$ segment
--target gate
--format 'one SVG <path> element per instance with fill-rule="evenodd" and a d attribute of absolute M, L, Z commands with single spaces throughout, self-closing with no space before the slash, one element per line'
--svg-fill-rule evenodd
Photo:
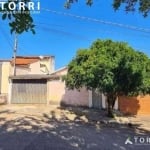
<path fill-rule="evenodd" d="M 98 109 L 102 108 L 102 94 L 96 90 L 94 88 L 92 91 L 92 107 L 94 108 L 98 108 Z"/>
<path fill-rule="evenodd" d="M 47 100 L 47 80 L 45 79 L 13 79 L 12 86 L 12 94 L 11 103 L 14 104 L 46 104 Z"/>

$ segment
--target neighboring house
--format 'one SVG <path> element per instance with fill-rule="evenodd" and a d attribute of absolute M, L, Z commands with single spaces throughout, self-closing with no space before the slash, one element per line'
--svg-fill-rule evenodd
<path fill-rule="evenodd" d="M 10 61 L 8 60 L 0 60 L 0 103 L 6 103 L 8 94 L 8 90 L 9 82 L 8 81 L 9 77 L 10 73 L 9 75 L 10 71 Z"/>
<path fill-rule="evenodd" d="M 8 81 L 10 73 L 10 60 L 0 60 L 0 94 L 3 94 L 1 95 L 6 94 L 8 93 Z"/>
<path fill-rule="evenodd" d="M 119 110 L 125 114 L 140 115 L 150 115 L 150 95 L 146 95 L 146 96 L 129 97 L 119 97 L 118 102 Z"/>

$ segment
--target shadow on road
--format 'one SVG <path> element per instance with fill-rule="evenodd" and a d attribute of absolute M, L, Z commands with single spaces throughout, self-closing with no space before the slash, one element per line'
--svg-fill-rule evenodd
<path fill-rule="evenodd" d="M 13 116 L 13 112 L 9 114 L 9 119 L 5 118 L 6 117 L 0 117 L 0 150 L 83 150 L 118 150 L 122 150 L 137 149 L 141 150 L 141 149 L 145 150 L 150 147 L 145 146 L 125 145 L 125 141 L 128 137 L 132 137 L 136 135 L 150 135 L 150 132 L 142 130 L 139 130 L 135 128 L 130 128 L 125 125 L 120 125 L 114 124 L 112 125 L 102 124 L 91 119 L 88 116 L 88 110 L 84 109 L 74 110 L 70 110 L 60 109 L 58 110 L 53 110 L 46 113 L 41 113 L 41 115 L 35 115 L 17 114 L 17 117 Z M 0 112 L 2 116 L 2 113 L 7 113 L 5 110 L 4 112 Z"/>

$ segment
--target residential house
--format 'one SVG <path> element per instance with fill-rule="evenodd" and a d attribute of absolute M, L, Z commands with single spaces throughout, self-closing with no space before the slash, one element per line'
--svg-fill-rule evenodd
<path fill-rule="evenodd" d="M 54 56 L 17 56 L 15 60 L 14 59 L 10 60 L 0 60 L 0 96 L 0 102 L 2 103 L 8 99 L 8 95 L 10 98 L 10 95 L 7 94 L 10 93 L 9 85 L 10 85 L 11 80 L 9 80 L 9 76 L 13 76 L 15 72 L 15 76 L 22 75 L 31 75 L 29 74 L 44 75 L 49 74 L 53 72 L 54 72 Z M 16 62 L 15 64 L 14 66 L 14 62 Z"/>

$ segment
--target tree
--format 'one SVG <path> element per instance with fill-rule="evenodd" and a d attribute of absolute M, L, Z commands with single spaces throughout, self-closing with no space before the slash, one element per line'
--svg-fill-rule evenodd
<path fill-rule="evenodd" d="M 125 6 L 125 11 L 129 12 L 137 10 L 135 9 L 137 8 L 138 9 L 140 13 L 142 13 L 144 17 L 147 17 L 150 12 L 150 1 L 148 0 L 112 0 L 114 10 L 118 10 L 122 4 L 123 5 Z M 65 7 L 70 8 L 72 3 L 77 2 L 79 1 L 77 0 L 66 0 Z M 93 4 L 94 0 L 86 0 L 86 4 L 90 6 Z"/>
<path fill-rule="evenodd" d="M 144 54 L 140 52 L 133 50 L 128 44 L 121 42 L 114 42 L 110 40 L 96 40 L 89 49 L 82 49 L 78 50 L 76 55 L 73 60 L 69 63 L 68 68 L 68 73 L 66 77 L 66 86 L 70 89 L 75 89 L 73 88 L 79 89 L 85 87 L 90 90 L 95 89 L 102 93 L 107 97 L 108 109 L 108 116 L 113 117 L 113 108 L 117 97 L 122 95 L 129 96 L 144 94 L 150 93 L 150 59 Z"/>
<path fill-rule="evenodd" d="M 14 33 L 22 34 L 20 33 L 31 31 L 34 35 L 35 33 L 35 29 L 34 31 L 35 24 L 34 26 L 32 15 L 31 17 L 30 11 L 27 6 L 25 6 L 25 10 L 21 9 L 21 11 L 18 11 L 18 10 L 17 6 L 15 10 L 11 10 L 9 6 L 9 2 L 10 3 L 13 2 L 17 5 L 20 2 L 24 2 L 26 5 L 29 1 L 30 3 L 30 0 L 16 0 L 18 1 L 14 0 L 15 1 L 11 0 L 7 0 L 9 1 L 5 3 L 4 6 L 3 6 L 1 4 L 0 11 L 2 14 L 2 20 L 4 20 L 8 19 L 8 21 L 10 28 L 11 33 L 16 32 Z M 6 9 L 2 9 L 2 7 L 3 7 Z M 10 5 L 12 8 L 13 6 Z"/>
<path fill-rule="evenodd" d="M 137 7 L 140 13 L 143 13 L 141 14 L 145 17 L 147 17 L 150 12 L 150 1 L 148 0 L 114 0 L 113 5 L 114 9 L 117 10 L 119 9 L 122 4 L 125 4 L 125 9 L 127 12 L 131 12 L 136 10 Z"/>

